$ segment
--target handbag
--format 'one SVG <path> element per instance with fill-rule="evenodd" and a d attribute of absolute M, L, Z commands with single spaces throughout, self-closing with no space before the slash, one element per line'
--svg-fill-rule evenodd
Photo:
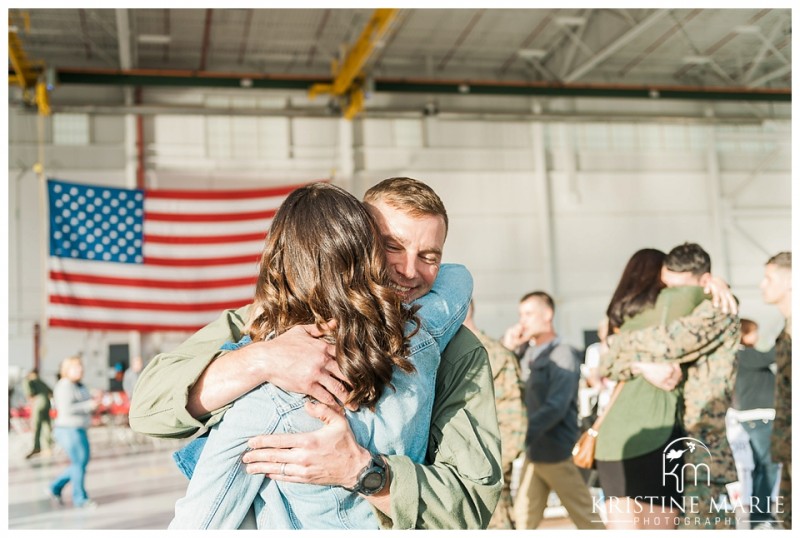
<path fill-rule="evenodd" d="M 596 442 L 600 427 L 604 418 L 610 410 L 625 382 L 620 380 L 615 387 L 610 400 L 602 415 L 598 417 L 594 423 L 589 429 L 582 433 L 572 451 L 573 462 L 578 467 L 585 469 L 592 469 L 594 466 L 594 458 Z"/>

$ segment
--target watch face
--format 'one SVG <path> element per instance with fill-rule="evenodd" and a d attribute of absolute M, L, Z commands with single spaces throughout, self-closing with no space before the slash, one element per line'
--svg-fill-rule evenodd
<path fill-rule="evenodd" d="M 365 489 L 370 490 L 374 490 L 380 488 L 382 481 L 382 477 L 379 473 L 375 472 L 371 472 L 366 475 L 363 480 L 363 485 Z"/>

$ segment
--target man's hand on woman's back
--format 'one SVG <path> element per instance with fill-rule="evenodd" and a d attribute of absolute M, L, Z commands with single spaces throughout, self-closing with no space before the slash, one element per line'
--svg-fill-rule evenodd
<path fill-rule="evenodd" d="M 265 362 L 264 366 L 268 373 L 266 381 L 287 391 L 305 394 L 325 404 L 335 406 L 340 405 L 349 397 L 349 392 L 341 381 L 344 377 L 335 360 L 335 346 L 327 342 L 323 337 L 325 333 L 313 325 L 296 326 L 272 340 L 250 345 L 261 345 L 265 350 L 261 355 Z M 335 328 L 335 320 L 328 323 L 329 330 Z M 357 406 L 347 406 L 354 411 Z"/>

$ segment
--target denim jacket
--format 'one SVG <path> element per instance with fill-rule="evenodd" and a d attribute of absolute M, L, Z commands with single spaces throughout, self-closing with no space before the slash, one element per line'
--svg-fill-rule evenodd
<path fill-rule="evenodd" d="M 463 266 L 443 265 L 431 292 L 417 301 L 421 308 L 418 312 L 422 328 L 410 341 L 410 359 L 417 370 L 409 375 L 395 368 L 392 380 L 393 389 L 387 386 L 374 413 L 364 409 L 354 412 L 347 411 L 347 417 L 357 441 L 369 450 L 387 455 L 404 454 L 416 462 L 422 462 L 426 453 L 436 374 L 439 363 L 439 354 L 459 328 L 465 317 L 471 295 L 472 278 Z M 368 503 L 356 495 L 342 488 L 265 481 L 258 477 L 264 484 L 258 498 L 253 499 L 258 510 L 259 504 L 269 506 L 259 514 L 259 526 L 275 528 L 323 528 L 377 528 L 377 522 Z M 261 404 L 245 414 L 245 423 L 238 424 L 237 429 L 248 430 L 248 436 L 279 431 L 311 431 L 322 425 L 303 411 L 306 396 L 283 391 L 273 385 L 265 384 L 258 388 Z M 226 504 L 231 504 L 231 494 L 241 501 L 246 494 L 228 491 L 227 481 L 222 493 L 230 500 L 216 499 L 212 512 L 200 523 L 179 516 L 199 509 L 197 505 L 182 506 L 183 498 L 176 507 L 175 527 L 235 528 L 239 514 L 228 514 Z M 200 437 L 175 454 L 175 459 L 184 474 L 190 477 L 208 437 Z M 198 489 L 197 496 L 206 496 L 219 486 L 212 482 Z M 249 342 L 247 337 L 237 343 L 226 343 L 224 349 L 235 349 Z M 257 411 L 268 407 L 275 410 L 275 416 Z M 322 492 L 329 494 L 331 502 L 323 502 Z M 237 401 L 226 417 L 238 406 L 248 405 Z M 284 503 L 285 510 L 277 509 L 276 503 Z M 244 447 L 238 447 L 237 462 Z M 200 512 L 208 511 L 203 504 Z"/>

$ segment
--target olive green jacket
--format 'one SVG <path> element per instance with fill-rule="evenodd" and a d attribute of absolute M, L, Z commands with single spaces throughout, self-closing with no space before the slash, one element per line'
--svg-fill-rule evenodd
<path fill-rule="evenodd" d="M 657 449 L 666 443 L 675 426 L 678 400 L 681 396 L 680 390 L 668 391 L 661 390 L 639 376 L 628 381 L 621 390 L 615 402 L 607 412 L 600 428 L 595 451 L 595 459 L 612 461 L 637 457 Z M 664 327 L 674 320 L 691 313 L 704 299 L 703 288 L 696 286 L 682 286 L 662 289 L 654 305 L 633 317 L 626 319 L 619 331 L 626 332 L 657 326 Z M 607 361 L 614 357 L 611 353 L 604 355 L 600 368 L 601 375 L 616 380 Z"/>
<path fill-rule="evenodd" d="M 690 315 L 681 317 L 667 325 L 621 333 L 612 340 L 609 352 L 614 359 L 608 361 L 614 379 L 631 379 L 630 365 L 634 362 L 680 362 L 683 372 L 682 386 L 682 410 L 679 414 L 687 435 L 703 442 L 710 449 L 710 458 L 705 451 L 699 450 L 684 454 L 687 462 L 693 464 L 689 469 L 698 469 L 698 477 L 687 475 L 688 479 L 705 480 L 703 463 L 708 466 L 712 483 L 723 484 L 735 481 L 737 477 L 732 451 L 726 436 L 725 416 L 731 404 L 736 375 L 736 357 L 740 336 L 739 317 L 722 313 L 707 299 L 694 309 Z"/>
<path fill-rule="evenodd" d="M 26 397 L 33 400 L 32 407 L 34 412 L 49 411 L 51 407 L 51 399 L 53 392 L 49 385 L 48 385 L 38 377 L 31 379 L 26 379 L 23 384 L 23 387 Z"/>
<path fill-rule="evenodd" d="M 500 439 L 494 397 L 492 374 L 485 349 L 469 330 L 461 327 L 443 353 L 437 377 L 426 465 L 415 464 L 407 456 L 387 456 L 391 470 L 391 518 L 376 510 L 381 527 L 389 529 L 481 529 L 487 526 L 498 500 L 502 483 Z M 196 333 L 172 352 L 158 354 L 142 372 L 134 390 L 129 416 L 131 427 L 137 432 L 156 437 L 184 438 L 218 422 L 227 406 L 197 420 L 186 411 L 189 390 L 210 362 L 222 354 L 220 347 L 224 342 L 240 340 L 250 304 L 242 309 L 224 311 L 219 318 Z"/>

